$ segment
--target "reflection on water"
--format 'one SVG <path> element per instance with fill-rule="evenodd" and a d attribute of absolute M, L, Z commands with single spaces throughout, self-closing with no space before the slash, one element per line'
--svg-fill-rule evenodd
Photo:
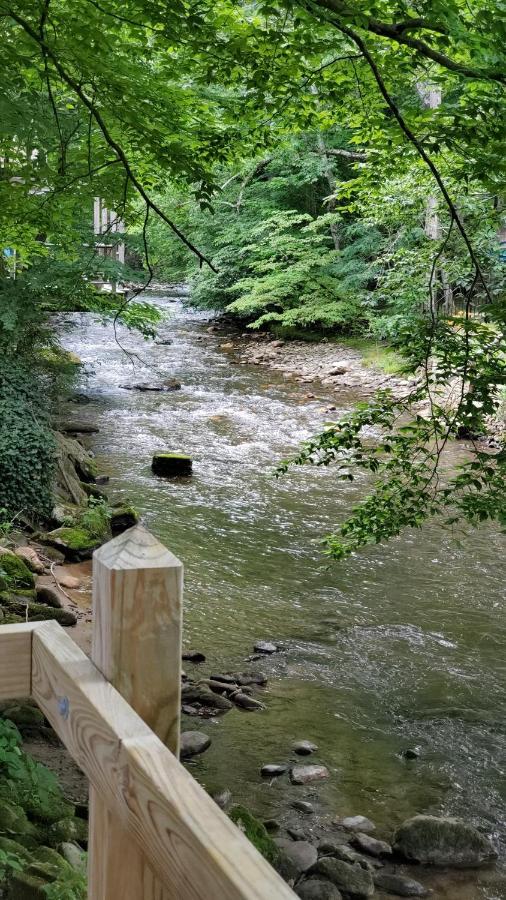
<path fill-rule="evenodd" d="M 174 339 L 171 346 L 156 345 L 126 333 L 120 339 L 147 363 L 129 359 L 114 342 L 112 331 L 86 315 L 73 316 L 73 327 L 64 332 L 64 344 L 79 354 L 91 371 L 84 386 L 93 403 L 73 408 L 73 416 L 97 423 L 101 431 L 91 439 L 101 470 L 110 475 L 111 497 L 129 497 L 143 514 L 145 522 L 186 565 L 185 644 L 205 651 L 212 670 L 241 668 L 256 638 L 280 640 L 285 650 L 261 664 L 270 676 L 265 713 L 250 715 L 234 709 L 222 719 L 204 724 L 214 740 L 211 749 L 193 765 L 195 773 L 207 786 L 229 786 L 236 798 L 251 802 L 268 816 L 290 795 L 313 797 L 323 813 L 368 815 L 388 829 L 410 814 L 426 811 L 460 815 L 502 838 L 506 837 L 505 643 L 503 539 L 489 527 L 460 538 L 433 525 L 382 546 L 371 548 L 343 564 L 330 565 L 321 555 L 320 540 L 364 490 L 364 484 L 336 482 L 332 471 L 301 469 L 278 481 L 271 476 L 273 465 L 324 422 L 325 399 L 307 401 L 304 387 L 253 367 L 234 366 L 219 348 L 220 338 L 207 333 L 205 317 L 159 299 L 172 313 L 162 332 Z M 259 780 L 260 764 L 287 759 L 294 738 L 309 738 L 319 744 L 319 757 L 333 772 L 329 782 L 316 788 L 291 788 L 282 779 L 272 784 Z M 195 478 L 184 483 L 154 479 L 149 468 L 153 451 L 164 448 L 189 452 L 195 459 Z M 179 378 L 183 390 L 165 395 L 124 391 L 120 384 L 158 379 L 162 376 Z M 409 762 L 401 756 L 406 747 L 419 747 L 421 758 Z M 475 896 L 506 897 L 498 887 Z M 352 401 L 343 396 L 343 409 Z"/>

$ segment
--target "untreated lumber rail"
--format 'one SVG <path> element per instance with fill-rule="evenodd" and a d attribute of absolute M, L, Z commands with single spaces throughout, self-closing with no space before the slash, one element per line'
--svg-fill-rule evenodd
<path fill-rule="evenodd" d="M 99 808 L 90 817 L 90 843 L 89 900 L 240 900 L 288 900 L 295 896 L 291 890 L 186 770 L 173 753 L 56 621 L 0 626 L 0 700 L 32 696 L 76 762 L 89 779 Z M 141 707 L 148 695 L 163 737 L 177 750 L 180 716 L 173 711 L 179 705 L 182 565 L 144 529 L 136 527 L 103 547 L 94 562 L 94 581 L 95 623 L 94 652 L 109 673 Z M 158 665 L 167 703 L 160 705 L 158 688 L 139 680 L 154 673 Z M 100 848 L 98 859 L 92 848 Z"/>

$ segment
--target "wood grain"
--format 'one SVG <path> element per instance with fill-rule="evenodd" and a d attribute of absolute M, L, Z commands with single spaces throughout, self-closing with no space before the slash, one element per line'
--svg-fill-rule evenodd
<path fill-rule="evenodd" d="M 180 900 L 294 900 L 294 894 L 147 726 L 56 622 L 45 622 L 33 633 L 32 692 L 40 707 L 113 814 L 129 829 L 158 877 L 171 896 Z M 124 897 L 116 892 L 106 900 Z"/>
<path fill-rule="evenodd" d="M 4 625 L 0 627 L 0 700 L 5 700 L 28 697 L 31 693 L 32 641 L 32 634 L 38 623 Z"/>
<path fill-rule="evenodd" d="M 92 660 L 109 681 L 169 749 L 179 755 L 183 565 L 153 535 L 141 526 L 135 526 L 102 547 L 93 556 L 93 627 Z M 115 896 L 128 900 L 170 900 L 174 895 L 168 893 L 152 871 L 141 849 L 108 808 L 96 789 L 90 787 L 90 832 L 92 836 L 89 849 L 88 894 L 94 900 L 103 900 Z"/>

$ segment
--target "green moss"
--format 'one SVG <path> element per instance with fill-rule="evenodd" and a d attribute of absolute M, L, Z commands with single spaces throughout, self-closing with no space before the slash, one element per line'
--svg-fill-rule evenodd
<path fill-rule="evenodd" d="M 5 587 L 10 586 L 15 587 L 32 589 L 34 586 L 34 577 L 32 573 L 23 561 L 23 560 L 1 547 L 0 552 L 0 578 L 6 582 Z"/>
<path fill-rule="evenodd" d="M 47 900 L 47 895 L 45 889 L 48 883 L 47 879 L 43 879 L 24 871 L 13 875 L 10 880 L 8 890 L 6 896 L 7 900 Z"/>
<path fill-rule="evenodd" d="M 17 841 L 2 835 L 0 838 L 0 851 L 19 858 L 22 863 L 29 864 L 32 857 L 29 850 Z"/>
<path fill-rule="evenodd" d="M 157 459 L 170 459 L 183 460 L 187 460 L 191 461 L 192 457 L 186 454 L 167 452 L 158 452 L 153 455 Z"/>
<path fill-rule="evenodd" d="M 279 856 L 279 850 L 277 846 L 261 821 L 256 818 L 249 810 L 242 806 L 237 805 L 232 808 L 229 814 L 231 819 L 269 863 L 274 864 L 277 860 Z"/>
<path fill-rule="evenodd" d="M 85 550 L 94 548 L 96 544 L 96 539 L 89 534 L 84 528 L 77 527 L 62 527 L 51 532 L 49 536 L 58 542 L 63 544 L 73 550 Z"/>
<path fill-rule="evenodd" d="M 50 607 L 43 603 L 38 603 L 32 602 L 27 598 L 13 594 L 12 592 L 2 592 L 0 595 L 0 604 L 9 615 L 14 615 L 21 618 L 22 621 L 36 621 L 57 620 L 61 625 L 68 626 L 72 626 L 76 624 L 76 616 L 71 611 Z"/>

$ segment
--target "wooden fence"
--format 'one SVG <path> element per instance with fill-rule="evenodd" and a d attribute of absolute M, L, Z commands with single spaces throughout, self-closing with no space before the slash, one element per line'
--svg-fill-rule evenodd
<path fill-rule="evenodd" d="M 292 891 L 178 761 L 180 723 L 182 564 L 146 530 L 137 525 L 101 548 L 94 554 L 94 613 L 92 659 L 88 658 L 56 621 L 0 626 L 0 700 L 32 696 L 90 783 L 88 900 L 294 900 Z"/>

